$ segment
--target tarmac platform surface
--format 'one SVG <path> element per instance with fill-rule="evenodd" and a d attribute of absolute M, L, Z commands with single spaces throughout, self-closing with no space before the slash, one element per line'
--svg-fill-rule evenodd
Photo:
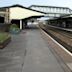
<path fill-rule="evenodd" d="M 41 32 L 40 34 L 40 30 L 28 30 L 26 36 L 27 43 L 26 48 L 27 51 L 24 64 L 23 69 L 23 71 L 21 72 L 65 72 L 65 71 L 60 65 L 54 55 L 50 50 L 48 46 L 45 42 L 43 38 L 42 37 Z"/>
<path fill-rule="evenodd" d="M 1 50 L 0 51 L 0 72 L 65 72 L 64 68 L 62 68 L 62 67 L 54 55 L 51 51 L 47 44 L 46 44 L 44 39 L 43 39 L 39 29 L 30 30 L 30 29 L 28 30 L 24 30 L 18 35 L 12 35 L 12 42 L 5 48 Z"/>

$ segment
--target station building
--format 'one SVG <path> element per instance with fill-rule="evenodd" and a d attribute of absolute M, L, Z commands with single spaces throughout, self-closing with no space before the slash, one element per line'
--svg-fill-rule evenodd
<path fill-rule="evenodd" d="M 31 19 L 43 17 L 45 14 L 46 13 L 38 11 L 25 7 L 24 7 L 20 5 L 12 5 L 14 6 L 2 7 L 0 9 L 0 23 L 3 24 L 13 24 L 14 23 L 18 25 L 20 29 L 23 29 L 27 24 L 28 20 L 32 20 Z"/>

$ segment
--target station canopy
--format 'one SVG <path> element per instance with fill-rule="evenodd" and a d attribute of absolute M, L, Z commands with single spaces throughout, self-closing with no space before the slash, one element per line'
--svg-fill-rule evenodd
<path fill-rule="evenodd" d="M 45 15 L 45 13 L 31 9 L 24 7 L 20 5 L 13 5 L 15 6 L 11 6 L 9 12 L 10 10 L 10 20 L 15 19 L 23 19 L 36 16 L 37 17 L 38 16 L 39 17 L 40 16 L 41 17 Z"/>

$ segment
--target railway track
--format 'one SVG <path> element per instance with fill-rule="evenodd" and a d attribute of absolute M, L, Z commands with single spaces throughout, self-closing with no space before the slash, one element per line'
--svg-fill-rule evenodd
<path fill-rule="evenodd" d="M 70 32 L 65 31 L 56 29 L 55 29 L 52 31 L 59 32 L 59 34 L 61 34 L 66 37 L 70 39 L 72 39 L 72 33 Z"/>
<path fill-rule="evenodd" d="M 50 35 L 57 41 L 62 45 L 68 50 L 72 53 L 72 33 L 61 30 L 49 27 L 44 28 L 46 27 L 41 28 Z"/>

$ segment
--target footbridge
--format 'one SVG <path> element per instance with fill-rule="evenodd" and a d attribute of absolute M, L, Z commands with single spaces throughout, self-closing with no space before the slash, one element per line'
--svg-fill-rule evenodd
<path fill-rule="evenodd" d="M 72 10 L 71 9 L 67 7 L 63 7 L 51 6 L 47 6 L 35 5 L 31 5 L 29 8 L 39 11 L 44 12 L 47 14 L 44 16 L 53 17 L 59 17 L 60 15 L 67 14 L 71 14 L 72 12 Z"/>

